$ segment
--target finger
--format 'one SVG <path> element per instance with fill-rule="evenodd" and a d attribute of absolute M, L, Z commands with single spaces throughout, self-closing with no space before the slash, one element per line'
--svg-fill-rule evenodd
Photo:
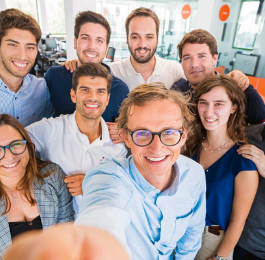
<path fill-rule="evenodd" d="M 82 189 L 80 188 L 69 188 L 69 190 L 68 188 L 69 192 L 72 192 L 70 193 L 75 192 L 82 192 Z"/>
<path fill-rule="evenodd" d="M 67 186 L 69 188 L 82 188 L 82 183 L 83 182 L 79 183 L 73 182 L 75 183 L 68 183 Z"/>
<path fill-rule="evenodd" d="M 243 157 L 249 159 L 250 160 L 255 164 L 259 164 L 259 159 L 249 154 L 244 154 L 246 153 L 242 154 Z"/>
<path fill-rule="evenodd" d="M 74 192 L 72 193 L 70 192 L 73 197 L 80 195 L 84 194 L 82 193 L 84 192 Z"/>

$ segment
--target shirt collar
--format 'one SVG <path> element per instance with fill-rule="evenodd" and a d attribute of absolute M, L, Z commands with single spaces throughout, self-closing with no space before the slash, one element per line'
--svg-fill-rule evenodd
<path fill-rule="evenodd" d="M 101 141 L 103 146 L 104 143 L 112 142 L 109 134 L 108 127 L 106 123 L 102 117 L 101 118 L 101 123 L 102 133 L 101 135 L 97 140 L 99 139 L 100 143 Z M 69 120 L 72 126 L 73 126 L 74 132 L 76 134 L 82 134 L 79 129 L 77 125 L 76 118 L 75 120 L 76 110 L 73 114 L 69 115 Z M 96 140 L 93 142 L 94 143 Z"/>
<path fill-rule="evenodd" d="M 148 182 L 142 175 L 137 168 L 135 164 L 132 156 L 130 156 L 130 164 L 131 172 L 130 170 L 131 175 L 134 180 L 138 185 L 141 189 L 144 194 L 147 195 L 152 192 L 152 194 L 153 196 L 154 194 L 153 192 L 156 191 L 155 194 L 155 196 L 158 196 L 160 194 L 164 196 L 170 196 L 174 195 L 177 191 L 179 182 L 179 169 L 177 164 L 176 162 L 173 166 L 174 172 L 173 171 L 174 176 L 174 179 L 172 184 L 169 188 L 165 190 L 161 193 L 160 190 L 155 187 Z"/>
<path fill-rule="evenodd" d="M 130 57 L 124 60 L 125 70 L 127 74 L 127 76 L 133 76 L 141 73 L 137 73 L 133 67 L 130 59 L 131 57 L 130 55 Z M 161 58 L 155 55 L 156 62 L 154 70 L 152 74 L 157 75 L 162 75 L 163 71 L 162 60 Z"/>
<path fill-rule="evenodd" d="M 23 78 L 22 85 L 18 91 L 17 93 L 21 91 L 23 91 L 28 88 L 29 85 L 31 81 L 30 75 L 28 74 Z M 8 87 L 4 89 L 11 91 L 12 92 L 14 92 L 10 90 L 8 86 L 4 83 L 2 79 L 0 77 L 0 86 L 2 87 L 6 87 L 4 86 Z"/>

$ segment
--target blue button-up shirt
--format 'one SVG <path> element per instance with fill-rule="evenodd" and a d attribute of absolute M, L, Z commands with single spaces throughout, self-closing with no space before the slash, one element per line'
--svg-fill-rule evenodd
<path fill-rule="evenodd" d="M 44 79 L 38 78 L 30 74 L 29 74 L 24 77 L 22 86 L 20 88 L 16 93 L 10 90 L 6 84 L 0 78 L 0 114 L 8 114 L 12 116 L 18 120 L 22 125 L 26 126 L 40 120 L 44 117 L 51 117 L 53 114 L 53 108 L 50 97 L 50 94 Z"/>
<path fill-rule="evenodd" d="M 79 214 L 75 224 L 83 224 L 102 228 L 113 234 L 124 246 L 133 259 L 138 260 L 172 260 L 174 248 L 176 252 L 176 259 L 186 259 L 193 260 L 201 244 L 201 237 L 205 224 L 205 189 L 205 175 L 202 166 L 188 158 L 180 155 L 177 161 L 174 165 L 175 173 L 175 178 L 171 186 L 166 190 L 162 192 L 150 184 L 140 173 L 135 165 L 133 158 L 123 159 L 107 159 L 101 163 L 95 168 L 88 172 L 83 182 L 83 188 L 84 196 L 81 202 Z"/>

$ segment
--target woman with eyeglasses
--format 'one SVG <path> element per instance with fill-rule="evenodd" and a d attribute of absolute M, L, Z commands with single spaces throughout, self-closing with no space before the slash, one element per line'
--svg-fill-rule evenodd
<path fill-rule="evenodd" d="M 0 260 L 3 256 L 5 251 L 11 244 L 14 237 L 19 234 L 31 230 L 47 228 L 57 223 L 69 222 L 74 220 L 74 213 L 72 203 L 72 197 L 64 181 L 64 174 L 56 164 L 40 161 L 35 155 L 35 148 L 28 134 L 22 125 L 10 115 L 2 114 L 0 117 L 0 212 Z"/>
<path fill-rule="evenodd" d="M 197 86 L 194 100 L 197 108 L 193 130 L 187 141 L 187 147 L 186 154 L 201 164 L 205 168 L 206 182 L 206 226 L 202 238 L 202 245 L 195 259 L 198 260 L 218 260 L 232 259 L 232 252 L 241 234 L 256 193 L 258 185 L 258 175 L 255 164 L 251 161 L 238 154 L 239 145 L 246 143 L 246 127 L 244 115 L 245 111 L 245 98 L 243 92 L 232 79 L 224 75 L 216 75 L 207 78 Z"/>

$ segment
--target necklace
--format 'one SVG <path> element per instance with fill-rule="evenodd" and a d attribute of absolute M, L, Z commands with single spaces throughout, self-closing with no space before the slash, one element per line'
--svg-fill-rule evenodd
<path fill-rule="evenodd" d="M 211 151 L 209 152 L 219 151 L 227 145 L 230 141 L 229 139 L 227 142 L 220 147 L 213 149 L 208 149 L 205 147 L 203 142 L 202 141 L 202 146 L 204 151 Z M 205 137 L 202 138 L 205 139 Z"/>

